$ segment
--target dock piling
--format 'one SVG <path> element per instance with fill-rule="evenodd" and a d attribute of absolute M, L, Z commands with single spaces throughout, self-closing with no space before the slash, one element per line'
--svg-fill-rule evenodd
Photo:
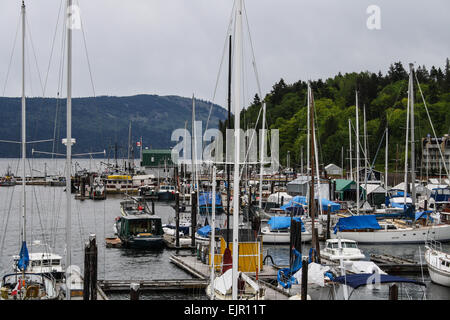
<path fill-rule="evenodd" d="M 140 284 L 138 283 L 131 283 L 130 286 L 130 300 L 137 301 L 135 300 L 139 300 L 140 290 Z"/>
<path fill-rule="evenodd" d="M 307 300 L 307 295 L 308 277 L 308 258 L 303 258 L 302 267 L 302 273 L 301 292 L 301 300 Z"/>

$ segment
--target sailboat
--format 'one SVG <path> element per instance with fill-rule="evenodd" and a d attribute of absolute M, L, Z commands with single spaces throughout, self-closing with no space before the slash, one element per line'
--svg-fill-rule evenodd
<path fill-rule="evenodd" d="M 212 298 L 223 300 L 236 300 L 240 299 L 253 300 L 263 300 L 265 297 L 265 288 L 260 286 L 257 280 L 253 280 L 248 274 L 240 270 L 239 261 L 242 257 L 239 256 L 240 247 L 240 243 L 239 239 L 240 235 L 239 220 L 240 216 L 240 157 L 240 134 L 234 134 L 234 161 L 233 184 L 233 193 L 232 204 L 233 204 L 231 256 L 229 254 L 230 250 L 228 244 L 223 254 L 223 266 L 221 276 L 211 280 L 206 293 Z M 234 131 L 238 132 L 240 125 L 241 99 L 241 93 L 242 85 L 241 81 L 242 63 L 241 57 L 242 49 L 243 7 L 243 0 L 237 0 L 234 5 L 235 29 L 234 47 L 236 51 L 235 57 L 235 62 L 233 66 L 234 82 Z M 214 195 L 212 199 L 215 207 L 215 185 L 213 188 Z M 212 235 L 214 235 L 215 229 L 215 225 L 211 230 Z M 211 240 L 214 245 L 215 237 L 211 235 Z M 260 248 L 261 243 L 257 241 L 256 245 Z M 259 270 L 258 263 L 255 270 Z M 210 258 L 214 261 L 215 256 Z M 212 244 L 211 253 L 214 248 Z M 211 211 L 215 213 L 215 208 Z"/>
<path fill-rule="evenodd" d="M 51 300 L 59 298 L 59 292 L 56 287 L 55 279 L 47 272 L 33 273 L 29 271 L 30 260 L 30 256 L 28 252 L 26 237 L 26 215 L 27 211 L 26 202 L 26 175 L 25 171 L 26 165 L 26 109 L 25 86 L 25 22 L 26 8 L 23 0 L 21 9 L 22 27 L 22 118 L 22 142 L 21 140 L 23 173 L 22 180 L 22 226 L 21 235 L 22 243 L 19 256 L 17 260 L 17 271 L 13 273 L 5 275 L 1 280 L 0 300 Z"/>

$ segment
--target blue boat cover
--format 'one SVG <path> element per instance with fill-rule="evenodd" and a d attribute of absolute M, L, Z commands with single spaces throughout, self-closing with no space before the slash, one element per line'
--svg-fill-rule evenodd
<path fill-rule="evenodd" d="M 22 245 L 20 252 L 20 258 L 17 264 L 19 270 L 25 270 L 27 267 L 29 263 L 29 256 L 27 246 L 25 240 L 24 242 L 23 240 Z"/>
<path fill-rule="evenodd" d="M 295 197 L 291 199 L 288 203 L 280 207 L 280 209 L 289 211 L 295 208 L 302 207 L 302 205 L 306 205 L 309 203 L 308 202 L 305 196 L 295 196 Z M 331 205 L 331 212 L 339 211 L 341 207 L 340 204 L 330 201 L 324 198 L 323 197 L 321 201 L 322 209 L 323 210 L 328 210 L 328 205 Z"/>
<path fill-rule="evenodd" d="M 334 228 L 335 235 L 337 231 L 349 230 L 358 229 L 374 229 L 376 230 L 381 228 L 377 220 L 375 215 L 358 215 L 360 216 L 355 216 L 340 218 L 338 222 Z"/>
<path fill-rule="evenodd" d="M 212 192 L 203 192 L 199 194 L 199 206 L 212 206 Z M 220 193 L 216 193 L 216 206 L 220 206 L 222 205 Z"/>
<path fill-rule="evenodd" d="M 290 227 L 291 223 L 291 217 L 285 216 L 272 216 L 267 223 L 271 228 L 272 230 L 285 229 Z M 305 228 L 303 223 L 300 217 L 293 217 L 292 219 L 296 221 L 301 222 L 301 231 L 305 233 Z"/>
<path fill-rule="evenodd" d="M 417 220 L 422 218 L 426 219 L 427 217 L 428 216 L 428 218 L 431 220 L 429 221 L 433 221 L 433 218 L 429 216 L 429 214 L 433 212 L 431 211 L 420 211 L 415 213 L 415 220 Z"/>
<path fill-rule="evenodd" d="M 207 237 L 208 237 L 211 231 L 211 226 L 209 225 L 207 225 L 197 230 L 197 232 L 200 236 Z M 216 231 L 221 230 L 218 228 L 216 228 Z"/>
<path fill-rule="evenodd" d="M 404 278 L 385 274 L 381 274 L 374 276 L 374 274 L 366 273 L 361 274 L 351 274 L 344 276 L 336 277 L 333 281 L 338 283 L 345 284 L 355 289 L 361 286 L 369 285 L 370 284 L 374 284 L 379 281 L 379 283 L 390 283 L 394 282 L 411 283 L 423 286 L 426 286 L 425 283 L 411 279 Z"/>

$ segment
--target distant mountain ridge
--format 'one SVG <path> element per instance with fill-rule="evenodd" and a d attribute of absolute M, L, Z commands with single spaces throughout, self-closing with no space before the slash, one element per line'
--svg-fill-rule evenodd
<path fill-rule="evenodd" d="M 142 136 L 144 147 L 159 148 L 168 148 L 174 145 L 170 140 L 173 130 L 187 126 L 190 130 L 192 117 L 192 99 L 178 96 L 163 96 L 143 94 L 123 97 L 107 96 L 76 98 L 72 98 L 72 136 L 77 140 L 72 153 L 98 152 L 105 150 L 110 157 L 114 156 L 113 146 L 117 143 L 119 157 L 127 156 L 129 122 L 131 121 L 132 139 L 133 146 Z M 36 144 L 29 144 L 27 153 L 30 158 L 32 149 L 43 151 L 65 153 L 65 146 L 60 142 L 66 135 L 66 99 L 48 98 L 27 98 L 27 140 L 32 141 L 56 138 L 54 148 L 52 142 Z M 21 141 L 21 99 L 0 97 L 1 124 L 0 129 L 0 140 Z M 220 106 L 200 99 L 196 99 L 196 120 L 201 120 L 205 125 L 212 105 L 208 128 L 217 128 L 220 120 L 225 120 L 227 116 L 227 110 Z M 20 157 L 20 144 L 0 143 L 0 157 Z M 138 151 L 134 154 L 138 157 Z M 34 153 L 34 157 L 40 156 Z"/>

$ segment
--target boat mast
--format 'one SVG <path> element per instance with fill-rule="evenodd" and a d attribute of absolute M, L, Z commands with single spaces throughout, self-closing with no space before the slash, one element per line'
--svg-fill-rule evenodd
<path fill-rule="evenodd" d="M 408 186 L 408 145 L 409 131 L 409 127 L 410 119 L 409 121 L 410 113 L 410 105 L 411 79 L 411 74 L 410 76 L 408 90 L 407 112 L 407 116 L 406 123 L 407 127 L 406 128 L 405 149 L 405 153 L 404 174 L 404 184 L 405 182 L 404 189 L 404 208 L 406 207 L 406 203 Z"/>
<path fill-rule="evenodd" d="M 366 118 L 366 114 L 365 103 L 363 106 L 364 128 L 363 126 L 364 134 L 364 166 L 365 180 L 364 178 L 365 184 L 365 194 L 366 192 L 365 199 L 364 203 L 365 202 L 367 201 L 367 193 L 368 173 L 367 169 L 368 163 L 367 144 L 367 131 Z"/>
<path fill-rule="evenodd" d="M 414 67 L 413 63 L 410 63 L 410 73 L 409 77 L 410 85 L 409 94 L 411 114 L 411 119 L 410 117 L 411 125 L 411 181 L 411 193 L 412 203 L 415 207 L 416 199 L 416 193 L 415 182 L 416 178 L 415 169 L 415 141 L 414 128 L 415 130 L 414 123 L 414 84 L 413 79 Z"/>
<path fill-rule="evenodd" d="M 25 173 L 26 165 L 26 109 L 25 86 L 25 36 L 26 32 L 25 27 L 25 17 L 26 13 L 24 1 L 22 1 L 21 14 L 22 12 L 22 96 L 21 100 L 22 108 L 22 140 L 21 144 L 22 148 L 22 168 L 23 172 L 22 183 L 22 224 L 22 242 L 26 241 L 26 192 L 25 194 L 26 186 L 26 171 Z"/>
<path fill-rule="evenodd" d="M 238 0 L 236 12 L 235 49 L 236 54 L 234 55 L 236 60 L 234 67 L 235 80 L 234 83 L 234 114 L 235 118 L 234 125 L 234 138 L 235 142 L 234 163 L 233 199 L 233 236 L 232 259 L 232 299 L 237 301 L 238 295 L 238 277 L 239 273 L 238 269 L 239 249 L 238 247 L 239 243 L 239 231 L 238 227 L 239 221 L 239 200 L 240 190 L 239 181 L 240 143 L 240 133 L 241 89 L 241 79 L 242 63 L 241 59 L 242 51 L 242 20 L 243 0 Z"/>
<path fill-rule="evenodd" d="M 385 191 L 385 195 L 387 198 L 388 190 L 388 127 L 386 127 L 385 133 L 386 137 L 385 158 L 385 181 L 384 185 Z"/>
<path fill-rule="evenodd" d="M 310 93 L 311 95 L 310 81 L 308 81 L 307 86 L 307 157 L 306 176 L 308 182 L 308 178 L 310 167 L 310 118 Z M 307 197 L 309 200 L 309 187 L 307 190 Z"/>
<path fill-rule="evenodd" d="M 357 184 L 356 188 L 356 192 L 357 196 L 356 203 L 357 209 L 356 207 L 357 215 L 359 215 L 359 210 L 360 192 L 359 187 L 360 189 L 359 164 L 360 166 L 359 139 L 359 122 L 358 101 L 358 91 L 356 91 L 356 161 L 357 165 L 356 180 Z"/>
<path fill-rule="evenodd" d="M 349 159 L 350 167 L 349 165 L 350 171 L 350 180 L 353 180 L 353 176 L 352 167 L 353 166 L 352 161 L 352 142 L 351 135 L 352 137 L 351 130 L 351 121 L 352 120 L 348 119 L 349 133 L 349 152 L 350 156 Z"/>
<path fill-rule="evenodd" d="M 231 97 L 232 63 L 232 37 L 230 34 L 229 39 L 229 54 L 228 77 L 228 119 L 227 128 L 231 130 Z M 227 173 L 227 228 L 227 232 L 226 236 L 227 248 L 229 248 L 229 242 L 230 216 L 230 178 L 231 166 L 226 159 L 227 165 L 226 163 Z"/>
<path fill-rule="evenodd" d="M 66 128 L 67 132 L 66 151 L 66 225 L 65 223 L 66 231 L 66 271 L 70 269 L 71 263 L 71 172 L 72 140 L 71 120 L 72 106 L 72 23 L 70 10 L 72 6 L 72 0 L 67 0 L 67 41 L 67 111 Z M 66 273 L 66 300 L 71 300 L 71 292 L 70 285 L 67 281 L 71 275 Z"/>
<path fill-rule="evenodd" d="M 211 246 L 210 250 L 211 264 L 210 285 L 211 290 L 211 298 L 213 301 L 215 297 L 214 290 L 214 286 L 215 264 L 215 221 L 216 199 L 216 166 L 213 166 L 212 189 L 212 206 L 211 229 Z"/>
<path fill-rule="evenodd" d="M 311 130 L 310 139 L 311 139 L 310 144 L 310 154 L 311 176 L 309 198 L 309 214 L 311 218 L 311 222 L 312 228 L 311 226 L 312 238 L 312 247 L 315 248 L 317 244 L 315 242 L 315 211 L 316 211 L 315 207 L 315 203 L 314 194 L 315 196 L 314 187 L 314 175 L 315 167 L 314 163 L 315 153 L 314 142 L 315 138 L 314 121 L 314 101 L 312 96 L 312 92 L 313 91 L 309 90 L 311 96 L 309 100 L 309 104 L 308 109 L 311 108 L 310 115 L 310 126 Z M 319 204 L 320 206 L 320 201 Z"/>
<path fill-rule="evenodd" d="M 265 129 L 266 115 L 266 103 L 264 100 L 263 105 L 263 109 L 262 128 L 261 135 L 260 162 L 261 167 L 260 168 L 260 173 L 259 194 L 260 192 L 259 205 L 262 210 L 263 209 L 262 205 L 263 191 L 263 176 L 264 164 L 265 144 L 266 134 Z"/>

